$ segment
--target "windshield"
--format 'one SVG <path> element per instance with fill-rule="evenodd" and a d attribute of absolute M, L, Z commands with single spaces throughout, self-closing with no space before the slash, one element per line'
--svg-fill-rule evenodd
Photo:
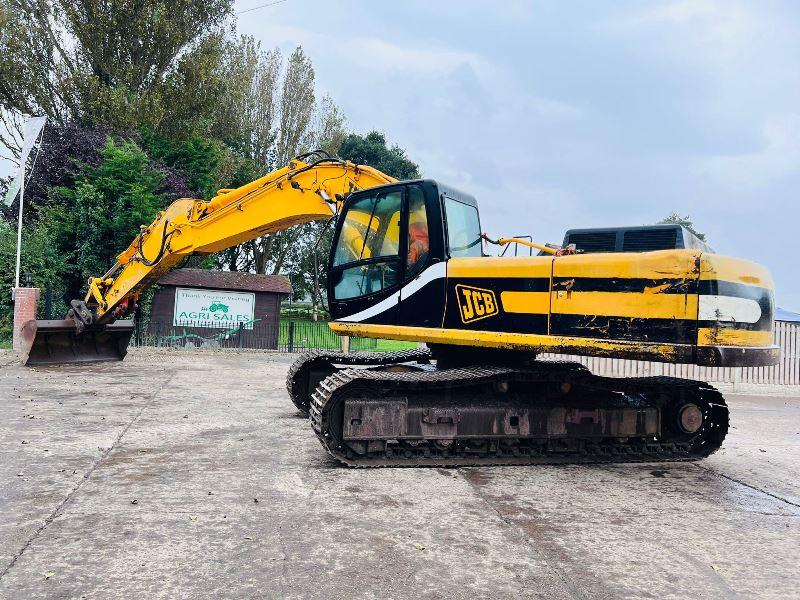
<path fill-rule="evenodd" d="M 402 191 L 396 190 L 357 200 L 347 209 L 337 245 L 333 263 L 336 266 L 351 262 L 386 256 L 397 256 L 399 251 L 401 206 L 402 202 Z"/>

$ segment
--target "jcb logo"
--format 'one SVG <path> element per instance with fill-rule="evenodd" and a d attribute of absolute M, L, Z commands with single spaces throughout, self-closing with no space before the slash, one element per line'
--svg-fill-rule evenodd
<path fill-rule="evenodd" d="M 494 291 L 490 290 L 460 285 L 455 286 L 462 323 L 468 323 L 498 314 L 498 308 Z"/>

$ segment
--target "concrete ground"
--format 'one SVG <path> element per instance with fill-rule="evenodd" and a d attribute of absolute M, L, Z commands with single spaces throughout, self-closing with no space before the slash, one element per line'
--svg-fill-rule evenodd
<path fill-rule="evenodd" d="M 213 598 L 224 597 L 313 598 L 783 598 L 800 596 L 800 398 L 729 395 L 733 427 L 722 451 L 702 463 L 611 466 L 364 470 L 343 469 L 330 460 L 288 399 L 282 382 L 292 357 L 286 355 L 170 352 L 135 352 L 121 363 L 83 368 L 25 369 L 0 355 L 0 413 L 0 597 L 5 598 Z"/>

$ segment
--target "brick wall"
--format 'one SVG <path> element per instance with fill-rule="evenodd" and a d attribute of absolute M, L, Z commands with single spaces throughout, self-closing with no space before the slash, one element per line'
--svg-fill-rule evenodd
<path fill-rule="evenodd" d="M 25 322 L 36 319 L 36 309 L 40 294 L 39 288 L 14 288 L 13 292 L 14 306 L 13 350 L 18 352 L 21 348 L 21 329 Z"/>

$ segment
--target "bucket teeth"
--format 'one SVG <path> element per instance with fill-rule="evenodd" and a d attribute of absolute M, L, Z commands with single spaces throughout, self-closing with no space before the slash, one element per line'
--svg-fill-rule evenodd
<path fill-rule="evenodd" d="M 32 320 L 24 324 L 22 330 L 22 344 L 21 357 L 24 364 L 30 366 L 119 361 L 125 357 L 129 341 L 133 333 L 133 321 L 120 321 L 107 325 L 86 327 L 82 332 L 78 332 L 74 322 L 70 320 Z"/>

